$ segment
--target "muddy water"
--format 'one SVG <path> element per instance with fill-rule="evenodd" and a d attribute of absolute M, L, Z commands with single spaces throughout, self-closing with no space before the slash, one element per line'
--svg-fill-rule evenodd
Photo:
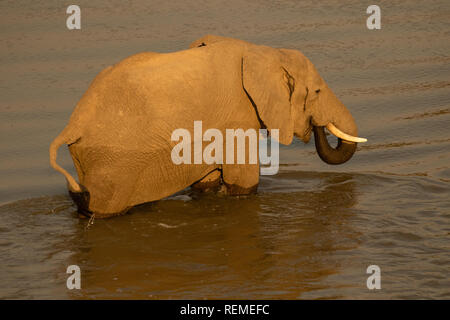
<path fill-rule="evenodd" d="M 0 298 L 403 298 L 450 298 L 450 73 L 450 3 L 446 1 L 377 1 L 382 10 L 382 30 L 368 31 L 365 24 L 367 1 L 344 2 L 336 1 L 252 1 L 244 4 L 239 1 L 132 1 L 76 1 L 82 11 L 82 30 L 67 31 L 65 7 L 60 1 L 31 2 L 14 0 L 0 2 L 0 151 Z M 190 42 L 207 33 L 225 35 L 273 46 L 299 49 L 313 61 L 325 80 L 351 111 L 359 126 L 360 135 L 370 139 L 346 165 L 330 167 L 319 160 L 312 143 L 305 145 L 298 141 L 281 150 L 281 166 L 279 175 L 262 178 L 258 195 L 240 198 L 193 194 L 189 191 L 159 202 L 136 207 L 127 216 L 97 221 L 87 230 L 87 221 L 76 218 L 75 208 L 67 194 L 62 176 L 49 168 L 47 150 L 50 142 L 66 124 L 71 111 L 95 75 L 104 68 L 136 52 L 149 51 L 167 52 L 186 48 Z M 82 273 L 82 290 L 67 291 L 65 269 L 72 264 L 80 265 Z M 371 291 L 366 288 L 366 268 L 373 263 L 381 268 L 381 290 Z M 64 150 L 59 161 L 74 174 L 68 154 Z"/>

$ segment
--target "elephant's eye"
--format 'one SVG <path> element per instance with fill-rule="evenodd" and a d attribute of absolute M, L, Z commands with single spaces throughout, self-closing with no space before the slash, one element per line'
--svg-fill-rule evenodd
<path fill-rule="evenodd" d="M 320 89 L 315 90 L 316 93 L 318 94 L 320 91 Z"/>

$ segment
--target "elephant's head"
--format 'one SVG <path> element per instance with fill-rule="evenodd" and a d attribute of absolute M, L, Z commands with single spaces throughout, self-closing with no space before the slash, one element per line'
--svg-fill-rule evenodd
<path fill-rule="evenodd" d="M 236 45 L 242 48 L 242 84 L 244 89 L 255 109 L 262 125 L 268 129 L 279 129 L 279 142 L 286 145 L 291 143 L 294 135 L 307 143 L 310 139 L 312 131 L 314 131 L 316 149 L 321 159 L 329 164 L 341 164 L 350 159 L 356 150 L 357 142 L 365 142 L 367 139 L 357 138 L 357 127 L 353 118 L 349 111 L 334 94 L 321 77 L 314 66 L 303 54 L 296 50 L 284 49 L 275 49 L 270 47 L 254 45 L 240 40 L 208 35 L 192 43 L 190 47 L 210 45 L 220 41 L 231 41 L 229 45 Z M 330 146 L 326 137 L 324 129 L 325 127 L 333 134 L 338 137 L 338 145 L 334 148 Z"/>

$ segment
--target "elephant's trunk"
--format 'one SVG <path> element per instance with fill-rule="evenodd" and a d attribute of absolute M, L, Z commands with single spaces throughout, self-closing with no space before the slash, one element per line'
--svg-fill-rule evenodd
<path fill-rule="evenodd" d="M 320 105 L 327 106 L 314 111 L 311 123 L 313 126 L 316 149 L 321 159 L 328 164 L 342 164 L 349 160 L 355 152 L 357 147 L 357 143 L 367 141 L 366 139 L 357 137 L 358 132 L 356 124 L 352 116 L 349 111 L 328 87 L 320 89 L 319 97 Z M 334 148 L 329 145 L 324 129 L 325 126 L 330 132 L 338 138 L 338 145 Z"/>
<path fill-rule="evenodd" d="M 338 137 L 338 143 L 336 148 L 331 147 L 328 142 L 323 126 L 313 126 L 315 142 L 316 149 L 321 159 L 328 164 L 340 164 L 344 163 L 350 159 L 356 151 L 357 143 L 344 140 Z"/>

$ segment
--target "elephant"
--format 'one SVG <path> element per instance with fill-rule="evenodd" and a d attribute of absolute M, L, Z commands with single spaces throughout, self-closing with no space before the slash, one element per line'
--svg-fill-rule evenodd
<path fill-rule="evenodd" d="M 214 189 L 220 186 L 228 195 L 244 195 L 256 192 L 259 181 L 260 163 L 228 164 L 174 164 L 170 155 L 175 143 L 170 134 L 177 128 L 192 130 L 194 120 L 201 120 L 204 128 L 216 128 L 222 131 L 231 128 L 279 130 L 278 142 L 285 145 L 291 144 L 294 136 L 308 144 L 313 131 L 317 153 L 327 164 L 340 164 L 350 159 L 355 152 L 357 144 L 366 140 L 357 136 L 357 127 L 351 113 L 334 94 L 321 77 L 314 66 L 299 50 L 279 49 L 222 36 L 206 35 L 192 43 L 188 49 L 176 52 L 165 53 L 145 52 L 134 55 L 106 68 L 97 75 L 74 109 L 68 124 L 49 146 L 50 165 L 65 176 L 70 194 L 81 214 L 103 218 L 123 214 L 136 205 L 159 200 L 174 194 L 190 186 L 200 190 Z M 63 168 L 56 163 L 57 151 L 62 144 L 67 144 L 79 179 L 79 183 Z M 325 127 L 338 138 L 337 148 L 331 147 L 326 139 Z"/>

